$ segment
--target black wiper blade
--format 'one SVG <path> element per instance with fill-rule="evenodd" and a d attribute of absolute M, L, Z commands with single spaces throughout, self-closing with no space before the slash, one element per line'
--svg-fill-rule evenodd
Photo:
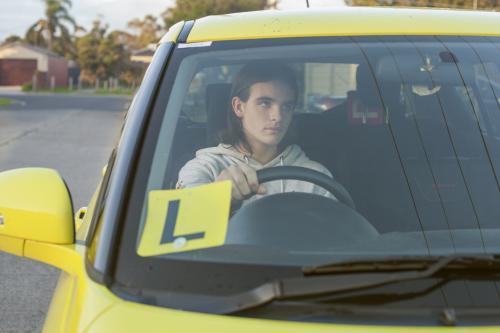
<path fill-rule="evenodd" d="M 500 256 L 489 254 L 482 254 L 480 255 L 461 255 L 439 256 L 407 256 L 395 257 L 393 256 L 381 259 L 369 259 L 353 261 L 337 262 L 315 266 L 302 268 L 302 272 L 307 275 L 331 274 L 349 272 L 349 273 L 360 272 L 382 272 L 412 270 L 420 270 L 425 269 L 437 262 L 445 260 L 449 258 L 453 259 L 448 263 L 447 268 L 452 269 L 456 269 L 473 267 L 496 268 L 500 267 Z"/>
<path fill-rule="evenodd" d="M 332 270 L 335 265 L 316 267 L 322 273 L 306 277 L 290 278 L 269 282 L 247 292 L 224 297 L 224 302 L 222 308 L 219 304 L 217 313 L 232 313 L 259 306 L 275 300 L 283 300 L 324 295 L 331 295 L 343 292 L 373 288 L 393 283 L 428 278 L 445 268 L 449 268 L 451 264 L 456 269 L 468 269 L 471 264 L 489 267 L 500 271 L 500 260 L 494 255 L 468 256 L 451 255 L 443 257 L 435 257 L 433 262 L 431 257 L 427 257 L 432 263 L 428 264 L 424 270 L 407 270 L 395 272 L 381 273 L 377 266 L 373 266 L 373 271 L 361 274 L 355 271 L 351 273 L 347 270 L 338 274 L 325 274 L 326 270 Z M 313 270 L 303 269 L 310 274 Z M 414 266 L 416 260 L 409 260 Z M 345 266 L 346 262 L 338 265 Z M 385 259 L 385 263 L 390 262 Z"/>

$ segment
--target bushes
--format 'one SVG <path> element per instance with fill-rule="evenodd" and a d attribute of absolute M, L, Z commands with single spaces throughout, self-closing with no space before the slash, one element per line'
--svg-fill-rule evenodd
<path fill-rule="evenodd" d="M 22 89 L 23 92 L 26 92 L 33 91 L 33 86 L 31 82 L 29 82 L 24 84 L 23 84 L 21 89 Z"/>

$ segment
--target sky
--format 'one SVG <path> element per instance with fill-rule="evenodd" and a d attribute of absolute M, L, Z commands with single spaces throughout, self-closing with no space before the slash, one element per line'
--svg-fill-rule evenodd
<path fill-rule="evenodd" d="M 125 30 L 127 22 L 135 18 L 141 18 L 148 14 L 152 14 L 157 16 L 167 8 L 174 4 L 176 0 L 72 0 L 73 5 L 69 13 L 76 19 L 77 23 L 86 28 L 90 28 L 92 23 L 98 16 L 102 16 L 102 20 L 108 23 L 111 30 L 118 29 Z M 27 29 L 38 19 L 42 17 L 44 9 L 43 0 L 0 0 L 0 41 L 11 35 L 18 35 L 23 36 Z M 279 9 L 294 9 L 306 7 L 306 0 L 280 0 L 279 5 Z M 336 6 L 344 6 L 344 0 L 309 0 L 311 7 Z"/>

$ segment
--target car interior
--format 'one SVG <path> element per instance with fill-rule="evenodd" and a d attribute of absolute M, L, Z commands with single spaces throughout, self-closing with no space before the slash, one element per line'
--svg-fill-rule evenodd
<path fill-rule="evenodd" d="M 469 197 L 462 195 L 469 190 L 456 191 L 464 185 L 464 173 L 456 159 L 457 155 L 472 165 L 476 149 L 467 136 L 479 136 L 477 118 L 472 110 L 469 98 L 457 87 L 456 70 L 446 63 L 433 73 L 433 77 L 439 84 L 431 81 L 428 73 L 420 71 L 422 60 L 410 56 L 400 68 L 396 68 L 393 60 L 381 58 L 372 68 L 366 63 L 356 64 L 355 78 L 355 89 L 348 91 L 339 104 L 318 113 L 305 109 L 295 115 L 289 131 L 288 139 L 302 148 L 308 157 L 325 165 L 337 181 L 350 193 L 359 213 L 368 218 L 379 233 L 416 231 L 424 227 L 430 231 L 450 228 L 446 211 L 466 212 L 471 205 Z M 180 168 L 193 157 L 198 149 L 218 145 L 218 133 L 226 126 L 226 112 L 229 105 L 230 82 L 218 82 L 206 84 L 201 105 L 207 118 L 203 121 L 193 121 L 184 111 L 178 121 L 164 184 L 165 188 L 174 188 Z M 424 226 L 418 211 L 426 209 L 432 213 Z M 464 228 L 470 227 L 470 223 L 459 224 L 466 218 L 459 218 L 453 227 Z"/>

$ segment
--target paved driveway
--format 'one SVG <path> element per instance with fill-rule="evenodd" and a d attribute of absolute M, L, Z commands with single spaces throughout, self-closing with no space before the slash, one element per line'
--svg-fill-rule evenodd
<path fill-rule="evenodd" d="M 0 171 L 16 168 L 32 166 L 57 169 L 66 181 L 72 194 L 75 210 L 87 204 L 97 184 L 102 168 L 106 163 L 112 148 L 116 144 L 124 117 L 124 111 L 129 102 L 129 98 L 121 97 L 50 95 L 26 95 L 20 94 L 4 95 L 0 91 L 0 97 L 12 98 L 15 103 L 8 107 L 0 107 Z M 59 272 L 57 269 L 29 260 L 0 253 L 0 333 L 15 332 L 37 332 L 41 330 L 43 322 Z"/>

